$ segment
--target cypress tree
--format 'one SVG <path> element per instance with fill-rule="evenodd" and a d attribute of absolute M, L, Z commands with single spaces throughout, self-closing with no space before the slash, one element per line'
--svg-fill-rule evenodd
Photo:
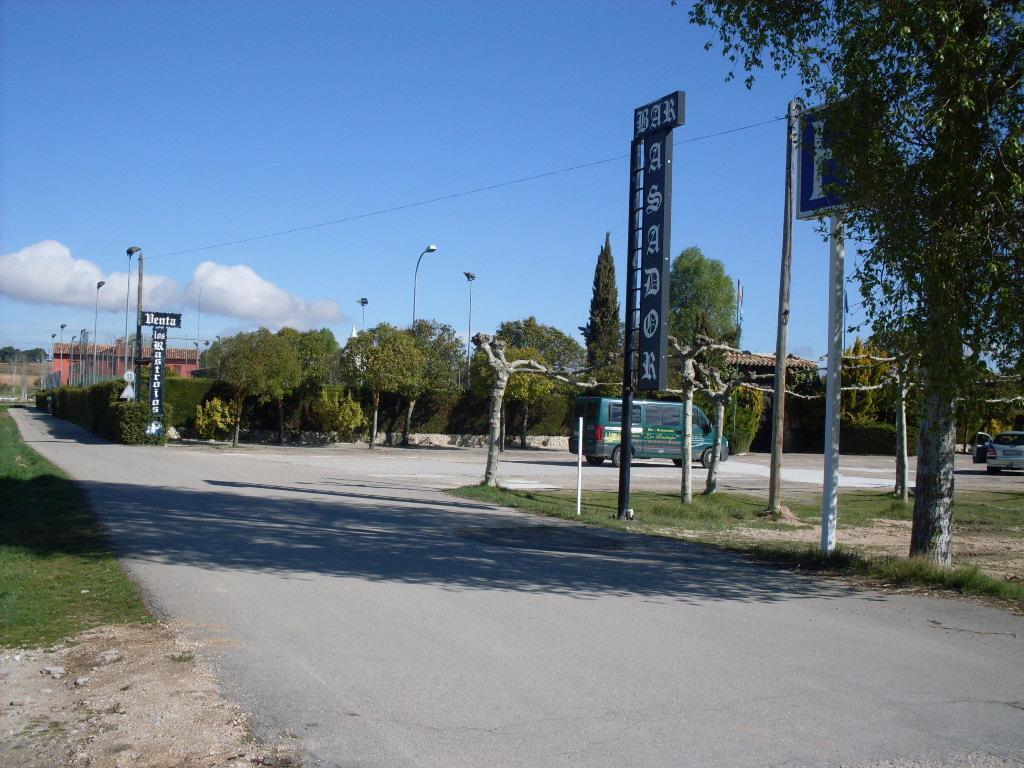
<path fill-rule="evenodd" d="M 587 325 L 580 328 L 586 343 L 588 366 L 600 365 L 621 359 L 622 347 L 622 323 L 619 306 L 614 263 L 610 242 L 610 233 L 606 233 L 605 242 L 598 255 L 594 276 L 592 297 Z"/>

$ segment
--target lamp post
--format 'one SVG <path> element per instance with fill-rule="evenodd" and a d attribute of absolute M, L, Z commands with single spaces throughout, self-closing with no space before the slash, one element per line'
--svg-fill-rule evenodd
<path fill-rule="evenodd" d="M 80 383 L 83 387 L 86 382 L 86 361 L 88 337 L 88 331 L 86 327 L 80 330 L 79 339 L 79 351 Z"/>
<path fill-rule="evenodd" d="M 132 246 L 125 251 L 129 257 L 138 252 L 138 269 L 137 302 L 136 311 L 137 319 L 134 361 L 135 387 L 135 400 L 139 400 L 140 364 L 142 353 L 141 311 L 143 294 L 143 285 L 144 255 L 140 247 Z"/>
<path fill-rule="evenodd" d="M 469 312 L 467 332 L 467 390 L 469 390 L 471 385 L 471 348 L 472 326 L 472 285 L 476 278 L 475 273 L 467 271 L 463 273 L 467 280 L 469 291 Z"/>
<path fill-rule="evenodd" d="M 74 355 L 75 341 L 77 338 L 77 334 L 71 337 L 70 343 L 69 366 L 68 384 L 72 386 L 74 385 Z"/>
<path fill-rule="evenodd" d="M 423 255 L 437 251 L 438 247 L 434 244 L 429 244 L 423 251 L 418 258 L 414 275 L 413 309 L 412 325 L 415 326 L 416 316 L 416 304 L 419 266 L 422 259 Z"/>
<path fill-rule="evenodd" d="M 96 344 L 98 325 L 98 298 L 100 289 L 107 283 L 101 280 L 96 283 L 96 293 L 94 311 L 93 355 L 91 379 L 95 385 L 97 376 L 97 342 Z"/>
<path fill-rule="evenodd" d="M 123 357 L 124 359 L 124 371 L 128 370 L 129 319 L 130 313 L 131 264 L 134 253 L 130 248 L 127 252 L 128 260 L 128 265 L 126 285 L 126 308 Z"/>
<path fill-rule="evenodd" d="M 362 315 L 362 321 L 361 330 L 365 330 L 365 315 L 366 307 L 368 304 L 368 299 L 364 297 L 357 299 L 357 302 L 361 305 Z"/>

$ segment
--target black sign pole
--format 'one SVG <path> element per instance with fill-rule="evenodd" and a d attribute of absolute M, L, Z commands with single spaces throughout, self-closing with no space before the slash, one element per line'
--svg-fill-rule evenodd
<path fill-rule="evenodd" d="M 636 329 L 637 299 L 637 284 L 636 277 L 640 222 L 642 211 L 642 173 L 644 165 L 643 141 L 635 139 L 631 143 L 631 153 L 629 200 L 625 318 L 624 331 L 624 354 L 619 476 L 617 514 L 618 519 L 628 518 L 629 511 L 632 447 L 632 425 L 631 420 L 634 384 L 634 353 L 633 334 Z"/>
<path fill-rule="evenodd" d="M 617 515 L 619 519 L 633 517 L 629 505 L 632 450 L 632 409 L 635 390 L 656 391 L 665 389 L 667 381 L 667 324 L 669 311 L 670 223 L 672 160 L 672 130 L 684 124 L 685 94 L 677 91 L 635 110 L 631 151 L 623 390 L 619 456 L 620 466 Z"/>

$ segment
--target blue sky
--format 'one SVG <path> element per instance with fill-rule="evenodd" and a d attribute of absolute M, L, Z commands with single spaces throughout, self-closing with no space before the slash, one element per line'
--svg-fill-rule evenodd
<path fill-rule="evenodd" d="M 203 289 L 202 337 L 288 321 L 330 325 L 343 338 L 359 320 L 358 297 L 368 297 L 367 322 L 410 322 L 414 261 L 428 242 L 440 249 L 424 258 L 419 281 L 418 316 L 439 318 L 464 332 L 467 322 L 466 270 L 475 272 L 473 331 L 532 314 L 573 334 L 586 321 L 595 258 L 608 229 L 622 278 L 632 108 L 676 89 L 687 91 L 686 125 L 676 131 L 677 142 L 782 116 L 799 84 L 764 72 L 752 91 L 725 79 L 727 68 L 718 51 L 702 50 L 710 32 L 689 26 L 685 9 L 661 0 L 615 3 L 177 2 L 4 2 L 0 6 L 0 260 L 0 345 L 41 346 L 63 321 L 72 329 L 92 328 L 95 280 L 105 278 L 99 323 L 101 341 L 124 329 L 126 247 L 142 245 L 156 309 L 182 312 L 193 335 L 199 289 Z M 676 146 L 672 250 L 698 244 L 745 285 L 744 348 L 774 349 L 782 207 L 784 122 Z M 796 222 L 790 349 L 817 357 L 825 348 L 827 249 L 811 223 Z M 357 215 L 617 156 L 612 162 L 436 203 L 240 244 L 175 255 L 166 254 Z"/>

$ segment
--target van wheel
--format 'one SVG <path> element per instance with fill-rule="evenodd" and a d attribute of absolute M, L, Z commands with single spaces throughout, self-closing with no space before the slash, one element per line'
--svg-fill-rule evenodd
<path fill-rule="evenodd" d="M 585 459 L 587 463 L 594 466 L 598 466 L 603 464 L 605 460 L 605 457 L 597 456 L 586 456 Z"/>
<path fill-rule="evenodd" d="M 700 462 L 702 466 L 706 469 L 710 468 L 712 460 L 712 456 L 713 448 L 708 446 L 702 453 L 700 458 Z"/>
<path fill-rule="evenodd" d="M 682 459 L 672 459 L 673 464 L 677 467 L 682 467 Z"/>
<path fill-rule="evenodd" d="M 611 461 L 613 466 L 617 468 L 621 466 L 621 446 L 618 446 L 613 449 L 611 456 Z"/>

